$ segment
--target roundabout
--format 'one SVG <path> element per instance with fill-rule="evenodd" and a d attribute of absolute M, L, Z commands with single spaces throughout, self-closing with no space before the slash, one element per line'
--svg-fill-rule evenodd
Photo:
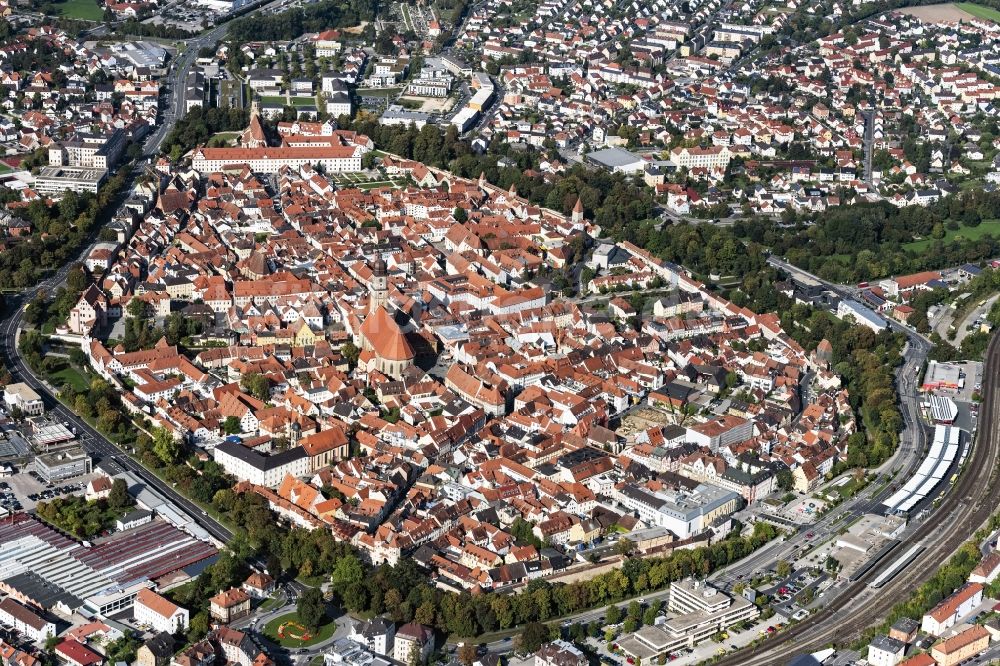
<path fill-rule="evenodd" d="M 284 638 L 288 638 L 305 642 L 310 641 L 312 637 L 308 630 L 300 624 L 294 621 L 289 621 L 278 626 L 277 635 L 279 639 Z"/>
<path fill-rule="evenodd" d="M 300 621 L 296 613 L 292 612 L 272 619 L 264 627 L 262 633 L 273 642 L 283 647 L 290 648 L 304 648 L 328 640 L 333 634 L 336 628 L 336 623 L 327 617 L 315 632 Z"/>

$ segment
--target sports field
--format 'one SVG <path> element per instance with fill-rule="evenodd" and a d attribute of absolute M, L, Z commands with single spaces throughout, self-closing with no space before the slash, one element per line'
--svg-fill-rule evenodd
<path fill-rule="evenodd" d="M 970 2 L 963 2 L 959 3 L 945 3 L 932 5 L 909 7 L 898 11 L 911 15 L 927 23 L 956 23 L 960 21 L 969 21 L 975 18 L 985 19 L 1000 23 L 1000 11 L 989 7 Z"/>
<path fill-rule="evenodd" d="M 990 20 L 1000 24 L 1000 11 L 993 8 L 968 2 L 956 3 L 960 9 L 980 18 Z"/>
<path fill-rule="evenodd" d="M 101 21 L 103 18 L 103 9 L 97 4 L 96 0 L 68 0 L 58 4 L 61 15 L 67 18 L 88 20 L 93 21 Z"/>

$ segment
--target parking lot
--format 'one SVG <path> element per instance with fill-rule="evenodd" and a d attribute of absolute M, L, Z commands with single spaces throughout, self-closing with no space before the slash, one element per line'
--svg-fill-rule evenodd
<path fill-rule="evenodd" d="M 13 510 L 33 510 L 39 501 L 47 501 L 62 496 L 74 494 L 83 494 L 88 482 L 98 474 L 94 473 L 50 484 L 45 483 L 33 470 L 14 475 L 4 480 L 4 486 L 0 486 L 0 490 L 6 490 L 18 505 Z"/>
<path fill-rule="evenodd" d="M 787 625 L 777 615 L 767 620 L 759 620 L 741 632 L 733 627 L 720 633 L 721 642 L 706 640 L 691 648 L 685 648 L 669 655 L 668 662 L 679 666 L 702 663 L 712 658 L 744 647 L 756 640 L 774 635 Z M 599 656 L 604 666 L 634 666 L 634 661 L 623 654 L 608 651 L 606 643 L 600 638 L 589 638 L 585 641 Z"/>
<path fill-rule="evenodd" d="M 0 508 L 12 512 L 16 512 L 23 509 L 21 502 L 11 488 L 8 481 L 0 482 Z"/>
<path fill-rule="evenodd" d="M 143 21 L 144 24 L 163 25 L 196 33 L 201 31 L 206 25 L 211 26 L 220 18 L 224 16 L 226 12 L 200 5 L 196 2 L 179 2 L 165 5 L 156 13 Z"/>
<path fill-rule="evenodd" d="M 975 361 L 967 362 L 953 362 L 948 364 L 958 367 L 961 373 L 962 387 L 953 389 L 939 388 L 934 390 L 932 394 L 952 399 L 958 408 L 958 414 L 954 425 L 971 434 L 974 433 L 976 423 L 978 416 L 978 404 L 973 399 L 974 394 L 978 394 L 981 389 L 983 366 L 982 362 Z M 929 421 L 931 415 L 925 414 Z"/>
<path fill-rule="evenodd" d="M 827 575 L 821 571 L 816 576 L 807 569 L 800 569 L 795 571 L 784 581 L 764 591 L 772 597 L 772 606 L 778 614 L 792 620 L 802 620 L 810 614 L 808 608 L 825 596 L 825 590 L 828 584 L 824 584 L 828 579 Z"/>

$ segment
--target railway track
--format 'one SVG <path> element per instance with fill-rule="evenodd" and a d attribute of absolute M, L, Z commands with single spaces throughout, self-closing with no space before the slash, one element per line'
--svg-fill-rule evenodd
<path fill-rule="evenodd" d="M 752 648 L 738 651 L 722 658 L 716 663 L 728 666 L 752 666 L 788 663 L 793 654 L 814 652 L 835 643 L 841 644 L 857 638 L 867 628 L 880 622 L 896 603 L 904 600 L 932 576 L 943 563 L 987 520 L 997 507 L 993 495 L 1000 447 L 1000 335 L 994 334 L 988 346 L 983 373 L 983 397 L 976 440 L 965 469 L 954 486 L 944 497 L 941 504 L 900 546 L 909 547 L 922 541 L 929 546 L 894 579 L 878 590 L 869 589 L 868 582 L 886 567 L 876 567 L 853 583 L 818 613 Z"/>

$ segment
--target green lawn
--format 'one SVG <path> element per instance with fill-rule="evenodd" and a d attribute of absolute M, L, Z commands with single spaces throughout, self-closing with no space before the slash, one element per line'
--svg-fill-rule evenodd
<path fill-rule="evenodd" d="M 983 221 L 978 227 L 967 227 L 963 226 L 956 230 L 946 229 L 944 238 L 941 240 L 946 243 L 959 238 L 970 240 L 977 240 L 988 234 L 1000 237 L 1000 219 Z M 935 240 L 930 238 L 926 238 L 901 245 L 904 250 L 911 250 L 918 253 L 926 251 Z"/>
<path fill-rule="evenodd" d="M 311 635 L 307 642 L 287 635 L 283 638 L 278 635 L 280 626 L 286 622 L 298 622 L 297 613 L 290 613 L 273 619 L 265 625 L 263 632 L 270 640 L 284 647 L 293 648 L 306 647 L 327 640 L 332 636 L 336 628 L 336 624 L 333 620 L 321 626 L 319 630 L 315 635 Z M 289 631 L 300 632 L 298 628 L 293 627 Z"/>
<path fill-rule="evenodd" d="M 283 603 L 283 601 L 276 598 L 269 598 L 264 601 L 260 605 L 259 609 L 263 611 L 268 611 L 272 610 L 277 607 Z"/>
<path fill-rule="evenodd" d="M 358 96 L 368 96 L 385 98 L 388 96 L 395 99 L 402 91 L 402 88 L 387 88 L 359 89 L 355 90 Z"/>
<path fill-rule="evenodd" d="M 228 146 L 233 145 L 235 139 L 239 136 L 240 132 L 234 132 L 219 132 L 213 135 L 209 140 L 208 146 Z"/>
<path fill-rule="evenodd" d="M 317 102 L 315 97 L 292 97 L 289 105 L 289 100 L 284 96 L 263 96 L 260 98 L 262 103 L 269 104 L 277 104 L 283 106 L 316 106 Z"/>
<path fill-rule="evenodd" d="M 854 496 L 856 493 L 867 485 L 867 480 L 857 480 L 851 477 L 851 480 L 844 484 L 839 486 L 835 486 L 832 490 L 840 495 L 842 499 L 847 499 Z"/>
<path fill-rule="evenodd" d="M 91 380 L 89 376 L 85 374 L 71 365 L 69 365 L 53 374 L 49 378 L 50 383 L 58 389 L 65 383 L 71 384 L 76 392 L 83 392 L 89 390 Z"/>
<path fill-rule="evenodd" d="M 0 162 L 0 174 L 4 174 L 9 173 L 14 171 L 15 170 L 5 163 L 1 162 Z"/>
<path fill-rule="evenodd" d="M 1000 23 L 1000 11 L 992 8 L 969 2 L 955 3 L 958 8 L 971 14 L 977 17 Z"/>
<path fill-rule="evenodd" d="M 97 4 L 96 0 L 66 0 L 66 2 L 60 3 L 59 6 L 61 15 L 67 18 L 88 20 L 93 21 L 101 21 L 103 18 L 103 9 Z"/>

